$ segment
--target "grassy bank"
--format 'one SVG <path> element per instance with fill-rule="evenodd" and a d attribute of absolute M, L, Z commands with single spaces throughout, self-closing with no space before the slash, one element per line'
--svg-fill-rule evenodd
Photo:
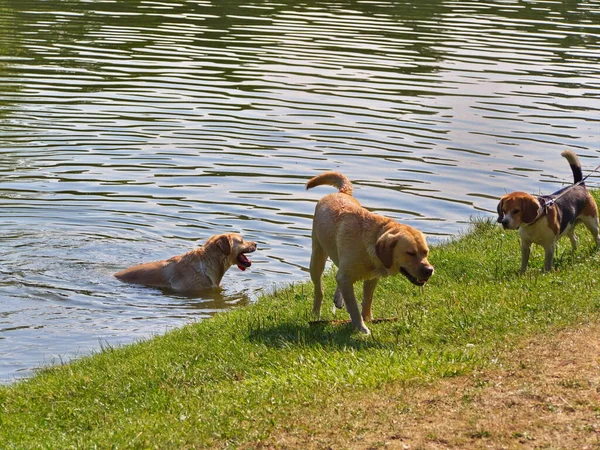
<path fill-rule="evenodd" d="M 382 280 L 375 294 L 374 311 L 375 317 L 394 317 L 399 320 L 373 324 L 371 337 L 353 333 L 348 325 L 309 326 L 313 287 L 308 284 L 294 285 L 260 299 L 258 303 L 183 328 L 147 342 L 106 351 L 61 367 L 44 370 L 31 380 L 0 388 L 0 448 L 52 448 L 85 447 L 144 448 L 241 447 L 255 444 L 275 431 L 296 430 L 298 416 L 315 416 L 315 420 L 331 412 L 332 400 L 361 390 L 367 393 L 395 383 L 417 384 L 472 371 L 493 364 L 498 356 L 524 337 L 596 319 L 599 309 L 600 260 L 585 229 L 579 229 L 580 249 L 572 255 L 568 240 L 561 241 L 556 260 L 557 272 L 542 274 L 543 256 L 540 248 L 533 250 L 528 273 L 519 277 L 519 244 L 516 232 L 505 232 L 491 222 L 479 222 L 464 237 L 432 249 L 430 260 L 437 270 L 427 287 L 416 288 L 400 277 Z M 327 296 L 332 298 L 334 287 L 331 275 L 326 282 Z M 331 312 L 324 311 L 325 318 L 331 318 Z"/>

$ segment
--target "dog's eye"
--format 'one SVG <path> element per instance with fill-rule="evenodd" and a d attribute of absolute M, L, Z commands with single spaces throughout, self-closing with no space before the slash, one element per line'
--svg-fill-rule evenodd
<path fill-rule="evenodd" d="M 412 251 L 407 251 L 407 253 L 406 251 L 407 255 L 412 256 L 410 257 L 415 257 L 417 255 L 416 252 Z"/>
<path fill-rule="evenodd" d="M 520 209 L 514 209 L 512 212 L 512 214 L 518 214 L 520 211 Z"/>

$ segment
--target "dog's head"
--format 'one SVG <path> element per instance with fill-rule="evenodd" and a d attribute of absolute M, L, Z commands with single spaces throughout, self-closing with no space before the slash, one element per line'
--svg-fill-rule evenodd
<path fill-rule="evenodd" d="M 538 211 L 540 206 L 537 200 L 529 194 L 522 192 L 513 192 L 502 197 L 497 207 L 498 217 L 497 222 L 502 224 L 503 228 L 513 230 L 518 229 L 522 223 L 532 223 L 538 215 Z"/>
<path fill-rule="evenodd" d="M 239 269 L 243 271 L 251 266 L 251 262 L 246 255 L 255 251 L 258 245 L 254 242 L 245 241 L 241 235 L 237 233 L 229 233 L 227 234 L 222 234 L 211 237 L 206 243 L 205 246 L 215 247 L 224 255 L 227 266 L 237 265 Z"/>
<path fill-rule="evenodd" d="M 386 269 L 397 270 L 405 276 L 414 284 L 418 286 L 423 286 L 434 273 L 434 269 L 427 259 L 429 251 L 424 235 L 419 231 L 411 227 L 399 224 L 395 224 L 392 228 L 383 233 L 378 239 L 375 247 L 377 256 L 381 261 Z"/>

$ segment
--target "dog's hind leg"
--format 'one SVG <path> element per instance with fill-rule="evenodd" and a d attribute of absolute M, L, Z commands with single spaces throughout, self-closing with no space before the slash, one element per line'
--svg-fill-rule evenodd
<path fill-rule="evenodd" d="M 340 309 L 344 308 L 345 304 L 343 296 L 341 290 L 339 286 L 337 286 L 334 296 L 333 300 L 334 302 L 334 307 L 332 311 L 334 314 L 336 309 Z"/>
<path fill-rule="evenodd" d="M 321 279 L 325 266 L 327 258 L 327 254 L 321 246 L 315 236 L 313 236 L 312 247 L 312 252 L 309 269 L 314 288 L 313 314 L 320 318 L 321 307 L 323 299 L 323 292 Z"/>
<path fill-rule="evenodd" d="M 571 226 L 569 230 L 568 229 L 567 234 L 571 243 L 572 249 L 572 250 L 574 253 L 577 248 L 577 238 L 575 234 L 575 226 Z"/>
<path fill-rule="evenodd" d="M 583 223 L 588 229 L 592 235 L 595 241 L 597 247 L 600 248 L 599 228 L 598 217 L 590 216 L 581 216 L 580 219 Z"/>

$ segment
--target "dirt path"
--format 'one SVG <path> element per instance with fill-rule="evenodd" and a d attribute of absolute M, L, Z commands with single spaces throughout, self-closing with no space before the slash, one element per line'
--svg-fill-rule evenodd
<path fill-rule="evenodd" d="M 452 378 L 421 389 L 391 388 L 359 399 L 346 398 L 335 402 L 319 417 L 304 417 L 292 427 L 281 429 L 266 443 L 258 444 L 253 448 L 334 449 L 539 449 L 600 449 L 600 324 L 591 324 L 547 338 L 531 341 L 513 353 L 507 366 L 469 376 Z"/>

